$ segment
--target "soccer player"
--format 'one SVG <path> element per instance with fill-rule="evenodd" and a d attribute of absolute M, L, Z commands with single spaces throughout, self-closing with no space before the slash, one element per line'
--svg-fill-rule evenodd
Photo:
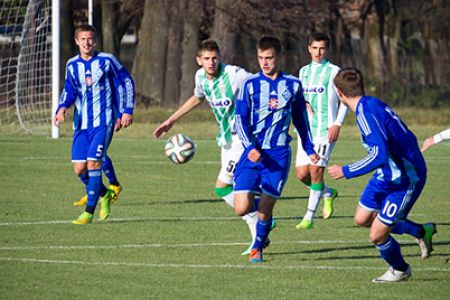
<path fill-rule="evenodd" d="M 288 132 L 292 120 L 302 139 L 303 146 L 312 162 L 316 163 L 320 159 L 314 151 L 307 120 L 306 106 L 299 78 L 284 74 L 280 71 L 279 62 L 281 51 L 281 43 L 276 37 L 266 36 L 259 40 L 257 48 L 257 55 L 261 71 L 246 80 L 236 102 L 236 118 L 235 125 L 240 138 L 245 149 L 236 167 L 234 182 L 235 213 L 242 216 L 255 210 L 255 196 L 261 189 L 261 196 L 257 205 L 258 219 L 256 230 L 256 240 L 249 256 L 249 262 L 254 263 L 264 262 L 262 252 L 271 229 L 273 208 L 277 198 L 279 198 L 287 180 L 290 167 L 291 153 L 289 143 L 292 139 Z"/>
<path fill-rule="evenodd" d="M 344 166 L 335 165 L 328 167 L 328 173 L 332 178 L 337 179 L 344 177 L 349 179 L 363 175 L 374 170 L 375 172 L 363 192 L 356 210 L 354 220 L 358 226 L 370 227 L 370 238 L 382 257 L 390 266 L 389 270 L 379 277 L 372 282 L 396 282 L 408 279 L 412 274 L 411 269 L 402 256 L 399 243 L 392 237 L 391 233 L 400 234 L 407 233 L 417 238 L 422 252 L 422 258 L 427 258 L 432 250 L 432 236 L 437 232 L 435 223 L 417 224 L 406 218 L 419 196 L 425 184 L 427 171 L 425 162 L 420 150 L 415 136 L 400 118 L 387 104 L 376 98 L 365 95 L 363 76 L 359 70 L 352 68 L 347 68 L 340 71 L 334 80 L 340 100 L 352 110 L 356 115 L 357 124 L 361 134 L 363 144 L 369 154 L 361 160 Z"/>
<path fill-rule="evenodd" d="M 242 145 L 234 129 L 235 117 L 235 98 L 240 90 L 243 82 L 251 74 L 242 68 L 235 66 L 222 63 L 219 46 L 214 40 L 206 40 L 202 42 L 197 51 L 196 61 L 201 68 L 195 73 L 195 84 L 194 95 L 187 99 L 183 105 L 166 120 L 154 130 L 153 137 L 158 138 L 170 130 L 175 122 L 194 109 L 206 99 L 210 106 L 218 124 L 219 130 L 216 140 L 221 150 L 221 168 L 219 172 L 214 191 L 217 195 L 223 199 L 229 206 L 234 207 L 233 196 L 233 175 L 236 163 L 239 159 L 243 151 Z M 247 224 L 254 240 L 256 233 L 256 224 L 257 218 L 256 213 L 250 213 L 241 217 Z M 246 255 L 250 252 L 253 242 L 246 251 L 241 254 Z"/>
<path fill-rule="evenodd" d="M 134 84 L 130 75 L 112 54 L 95 51 L 95 27 L 88 25 L 80 25 L 75 28 L 75 41 L 80 53 L 67 61 L 65 84 L 54 119 L 55 127 L 65 121 L 66 115 L 70 107 L 75 103 L 74 118 L 74 135 L 72 147 L 72 161 L 74 165 L 74 170 L 86 187 L 87 200 L 85 211 L 72 223 L 82 225 L 91 223 L 97 203 L 100 199 L 101 206 L 100 215 L 100 220 L 104 220 L 110 215 L 110 205 L 113 197 L 112 192 L 102 184 L 102 162 L 106 157 L 108 147 L 110 143 L 114 127 L 128 127 L 132 122 L 132 116 L 134 104 Z M 115 122 L 120 118 L 120 125 Z"/>
<path fill-rule="evenodd" d="M 425 151 L 432 146 L 441 142 L 444 140 L 446 140 L 450 139 L 450 128 L 438 133 L 431 137 L 428 137 L 423 143 L 421 150 L 423 152 Z"/>
<path fill-rule="evenodd" d="M 296 175 L 300 181 L 310 188 L 307 211 L 300 223 L 296 225 L 296 229 L 312 229 L 314 226 L 314 216 L 322 196 L 324 199 L 322 215 L 324 219 L 330 218 L 333 212 L 333 203 L 338 194 L 336 189 L 330 188 L 324 183 L 324 171 L 328 163 L 334 145 L 339 136 L 340 130 L 348 110 L 345 105 L 339 105 L 339 101 L 333 81 L 340 68 L 330 62 L 327 58 L 330 43 L 330 39 L 327 34 L 321 33 L 315 33 L 310 36 L 308 50 L 311 56 L 311 63 L 301 68 L 299 72 L 299 78 L 302 83 L 303 91 L 305 99 L 311 108 L 308 111 L 309 122 L 315 150 L 320 156 L 320 161 L 314 164 L 309 160 L 307 153 L 302 148 L 301 138 L 298 137 L 298 149 L 296 157 Z"/>

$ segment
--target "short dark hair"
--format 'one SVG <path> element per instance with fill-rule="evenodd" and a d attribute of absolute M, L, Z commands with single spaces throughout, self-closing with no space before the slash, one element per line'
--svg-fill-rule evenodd
<path fill-rule="evenodd" d="M 282 48 L 280 40 L 278 38 L 271 36 L 263 36 L 258 42 L 258 46 L 257 44 L 258 49 L 263 50 L 267 50 L 272 49 L 274 50 L 276 55 L 280 54 Z"/>
<path fill-rule="evenodd" d="M 308 45 L 310 45 L 315 41 L 325 41 L 326 43 L 327 48 L 329 48 L 330 44 L 330 37 L 326 34 L 321 32 L 317 32 L 310 35 Z"/>
<path fill-rule="evenodd" d="M 203 51 L 216 51 L 220 56 L 220 49 L 216 41 L 212 39 L 206 39 L 208 40 L 203 40 L 198 47 L 197 52 L 197 56 L 200 56 Z"/>
<path fill-rule="evenodd" d="M 94 38 L 96 34 L 96 30 L 94 26 L 87 24 L 80 24 L 82 25 L 77 25 L 75 29 L 75 37 L 77 37 L 78 33 L 83 32 L 89 31 L 94 33 Z"/>
<path fill-rule="evenodd" d="M 364 78 L 362 74 L 358 69 L 354 68 L 342 68 L 337 74 L 334 80 L 334 83 L 337 89 L 339 89 L 345 96 L 350 97 L 354 97 L 361 96 L 365 94 L 364 82 Z"/>

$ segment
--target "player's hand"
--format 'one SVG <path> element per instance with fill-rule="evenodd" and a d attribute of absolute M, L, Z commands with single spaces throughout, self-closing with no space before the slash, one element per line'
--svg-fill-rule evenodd
<path fill-rule="evenodd" d="M 328 172 L 329 176 L 336 180 L 341 178 L 345 176 L 344 175 L 343 171 L 342 166 L 337 165 L 333 165 L 329 167 L 328 168 Z"/>
<path fill-rule="evenodd" d="M 255 163 L 261 160 L 262 158 L 261 159 L 261 154 L 258 150 L 254 148 L 255 149 L 250 150 L 250 152 L 248 154 L 248 159 L 253 162 Z"/>
<path fill-rule="evenodd" d="M 309 157 L 312 163 L 316 164 L 320 159 L 320 156 L 318 154 L 314 153 L 314 154 L 309 155 Z"/>
<path fill-rule="evenodd" d="M 421 151 L 422 152 L 426 151 L 427 149 L 435 144 L 434 141 L 433 137 L 428 137 L 430 138 L 425 139 L 425 141 L 424 141 L 422 146 Z"/>
<path fill-rule="evenodd" d="M 114 127 L 114 131 L 117 132 L 121 129 L 122 125 L 121 124 L 121 118 L 118 118 Z"/>
<path fill-rule="evenodd" d="M 173 124 L 169 119 L 164 122 L 158 127 L 153 131 L 153 138 L 158 138 L 165 135 L 171 128 L 172 128 Z"/>
<path fill-rule="evenodd" d="M 329 143 L 333 143 L 338 139 L 340 132 L 340 126 L 338 125 L 334 125 L 330 127 L 328 131 L 328 141 Z"/>
<path fill-rule="evenodd" d="M 65 107 L 61 107 L 58 111 L 54 118 L 53 117 L 53 122 L 54 126 L 60 127 L 58 126 L 62 123 L 64 123 L 67 113 L 67 109 Z"/>
<path fill-rule="evenodd" d="M 133 115 L 125 113 L 122 114 L 121 122 L 121 126 L 125 127 L 126 128 L 132 124 L 133 120 Z"/>
<path fill-rule="evenodd" d="M 308 101 L 305 101 L 306 107 L 310 114 L 313 115 L 315 113 L 311 105 Z"/>

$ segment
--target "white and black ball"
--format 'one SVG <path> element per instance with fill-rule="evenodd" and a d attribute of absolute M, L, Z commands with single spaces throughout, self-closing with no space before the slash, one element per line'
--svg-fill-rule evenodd
<path fill-rule="evenodd" d="M 168 139 L 165 145 L 165 154 L 169 159 L 171 161 L 176 164 L 183 164 L 187 162 L 193 158 L 195 154 L 196 150 L 196 146 L 193 140 L 184 134 L 178 133 Z"/>

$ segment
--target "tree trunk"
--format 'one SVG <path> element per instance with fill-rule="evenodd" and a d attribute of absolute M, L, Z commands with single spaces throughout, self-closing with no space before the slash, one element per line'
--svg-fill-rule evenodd
<path fill-rule="evenodd" d="M 146 0 L 145 4 L 143 17 L 139 35 L 140 39 L 138 44 L 133 66 L 133 74 L 135 81 L 137 94 L 141 101 L 145 106 L 156 104 L 161 105 L 163 101 L 164 85 L 167 46 L 167 37 L 168 19 L 165 1 Z"/>
<path fill-rule="evenodd" d="M 103 51 L 110 53 L 117 57 L 120 57 L 120 42 L 122 37 L 119 33 L 118 24 L 119 15 L 120 11 L 120 7 L 118 2 L 109 0 L 101 0 L 101 5 L 102 21 L 101 19 L 103 38 Z"/>
<path fill-rule="evenodd" d="M 220 47 L 223 61 L 229 64 L 236 64 L 237 35 L 237 31 L 234 25 L 234 21 L 231 13 L 232 11 L 232 1 L 226 0 L 217 0 L 214 19 L 214 23 L 212 31 L 211 37 L 217 41 Z"/>
<path fill-rule="evenodd" d="M 198 16 L 203 9 L 203 0 L 185 0 L 185 6 L 186 4 L 184 23 L 183 32 L 181 62 L 181 68 L 180 91 L 179 103 L 183 102 L 193 94 L 195 73 L 198 68 L 195 57 L 196 57 L 197 46 L 201 21 L 203 16 Z"/>
<path fill-rule="evenodd" d="M 168 44 L 166 60 L 167 61 L 165 74 L 164 95 L 164 102 L 161 104 L 166 107 L 174 107 L 178 103 L 180 92 L 180 88 L 179 84 L 181 77 L 181 57 L 180 53 L 182 36 L 183 36 L 183 25 L 182 23 L 183 19 L 182 12 L 184 12 L 186 7 L 186 2 L 184 0 L 180 1 L 174 1 L 170 8 L 170 16 L 167 40 Z"/>

